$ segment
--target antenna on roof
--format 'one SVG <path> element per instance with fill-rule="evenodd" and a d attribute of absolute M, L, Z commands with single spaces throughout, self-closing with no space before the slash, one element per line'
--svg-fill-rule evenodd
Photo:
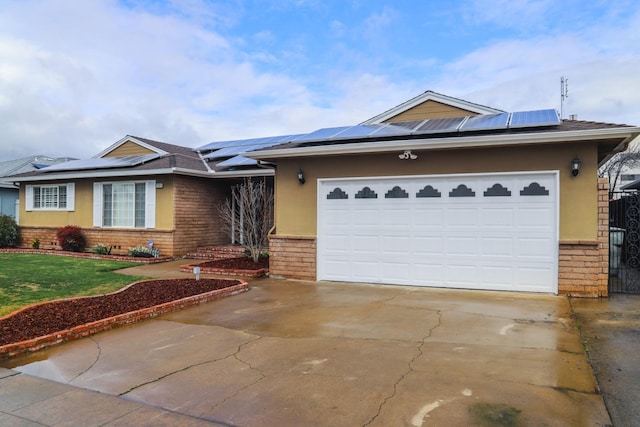
<path fill-rule="evenodd" d="M 562 76 L 560 80 L 561 85 L 560 90 L 561 88 L 561 111 L 560 116 L 561 120 L 564 119 L 564 104 L 565 100 L 568 96 L 568 79 L 563 76 Z"/>

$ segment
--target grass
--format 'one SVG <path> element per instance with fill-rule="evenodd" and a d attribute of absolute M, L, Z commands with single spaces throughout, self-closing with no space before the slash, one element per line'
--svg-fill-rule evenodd
<path fill-rule="evenodd" d="M 139 264 L 117 261 L 87 259 L 49 255 L 27 254 L 8 254 L 0 254 L 0 317 L 10 313 L 24 306 L 39 302 L 49 301 L 62 298 L 105 294 L 119 289 L 145 277 L 128 276 L 115 273 L 112 271 Z"/>

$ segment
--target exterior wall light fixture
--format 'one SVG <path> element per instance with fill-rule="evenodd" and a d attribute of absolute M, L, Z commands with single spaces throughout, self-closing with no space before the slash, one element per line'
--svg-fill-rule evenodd
<path fill-rule="evenodd" d="M 413 160 L 417 159 L 418 156 L 412 153 L 411 150 L 405 150 L 404 153 L 400 154 L 398 157 L 403 160 Z"/>
<path fill-rule="evenodd" d="M 297 178 L 300 184 L 304 184 L 306 181 L 304 177 L 303 171 L 300 167 L 297 173 Z"/>
<path fill-rule="evenodd" d="M 581 160 L 576 156 L 574 158 L 571 163 L 571 172 L 574 177 L 578 176 L 580 172 L 581 164 Z"/>

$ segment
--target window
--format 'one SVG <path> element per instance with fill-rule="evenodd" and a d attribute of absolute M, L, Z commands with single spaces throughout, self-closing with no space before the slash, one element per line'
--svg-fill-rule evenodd
<path fill-rule="evenodd" d="M 120 182 L 94 183 L 94 226 L 101 227 L 155 228 L 155 181 L 141 181 L 139 182 Z"/>
<path fill-rule="evenodd" d="M 26 185 L 26 211 L 41 210 L 53 210 L 74 211 L 74 183 L 66 183 L 68 184 L 32 185 Z"/>

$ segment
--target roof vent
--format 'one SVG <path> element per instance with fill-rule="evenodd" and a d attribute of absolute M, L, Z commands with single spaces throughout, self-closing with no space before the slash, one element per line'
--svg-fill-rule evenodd
<path fill-rule="evenodd" d="M 570 120 L 574 121 L 578 120 L 578 115 L 576 114 L 571 114 L 570 116 Z"/>

